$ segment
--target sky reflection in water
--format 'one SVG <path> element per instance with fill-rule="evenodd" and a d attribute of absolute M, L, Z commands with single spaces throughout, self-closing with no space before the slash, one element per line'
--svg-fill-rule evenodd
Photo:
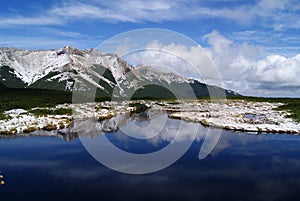
<path fill-rule="evenodd" d="M 201 126 L 194 142 L 184 156 L 171 166 L 161 171 L 144 175 L 130 175 L 116 172 L 103 166 L 91 157 L 85 149 L 78 138 L 71 141 L 65 141 L 59 138 L 51 137 L 37 137 L 6 139 L 0 140 L 0 170 L 4 175 L 5 185 L 0 188 L 1 200 L 118 200 L 261 200 L 293 200 L 300 195 L 299 191 L 300 187 L 300 137 L 288 135 L 254 135 L 242 133 L 223 131 L 220 140 L 211 154 L 203 160 L 198 160 L 198 154 L 204 138 L 205 128 Z M 126 136 L 120 130 L 115 133 L 104 134 L 112 142 L 120 148 L 129 152 L 138 153 L 148 153 L 158 150 L 167 145 L 172 137 L 172 130 L 166 129 L 158 136 L 147 139 L 136 139 Z M 176 129 L 176 125 L 181 121 L 168 119 L 167 121 L 172 125 L 169 129 Z M 190 140 L 187 128 L 185 133 L 180 140 Z M 200 125 L 192 123 L 183 123 L 189 128 Z"/>

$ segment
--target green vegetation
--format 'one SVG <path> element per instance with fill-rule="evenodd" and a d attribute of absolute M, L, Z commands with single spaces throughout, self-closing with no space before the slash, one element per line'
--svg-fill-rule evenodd
<path fill-rule="evenodd" d="M 284 105 L 280 106 L 277 108 L 275 109 L 280 110 L 285 110 L 290 112 L 292 114 L 287 116 L 288 117 L 293 118 L 295 120 L 300 123 L 300 100 L 297 101 L 299 102 L 293 102 L 287 103 Z"/>
<path fill-rule="evenodd" d="M 8 87 L 4 84 L 0 82 L 0 91 L 6 90 L 7 88 Z"/>
<path fill-rule="evenodd" d="M 45 89 L 17 88 L 9 88 L 4 84 L 0 82 L 0 120 L 9 118 L 2 113 L 5 111 L 18 108 L 29 110 L 36 107 L 53 107 L 59 104 L 68 103 L 72 102 L 72 92 Z M 292 114 L 288 116 L 300 122 L 300 98 L 266 98 L 258 97 L 236 96 L 227 97 L 228 100 L 240 100 L 260 102 L 283 103 L 285 104 L 278 107 L 277 110 L 285 110 Z M 172 102 L 176 100 L 176 98 L 172 91 L 164 87 L 154 84 L 152 85 L 147 85 L 142 88 L 135 91 L 131 99 L 164 100 Z M 59 115 L 70 114 L 72 113 L 71 109 L 60 109 L 54 110 L 39 109 L 30 111 L 36 115 L 55 114 Z M 97 90 L 96 102 L 107 101 L 111 100 L 111 95 L 113 88 L 107 85 L 108 92 Z M 116 83 L 110 72 L 104 68 L 96 68 L 100 69 L 102 74 L 113 83 Z M 205 92 L 205 86 L 198 85 L 196 86 L 192 86 L 194 92 L 198 92 L 197 96 L 204 96 L 206 93 L 200 94 L 200 91 Z M 136 107 L 137 111 L 143 111 L 148 108 L 143 104 L 135 103 L 128 106 Z M 185 89 L 179 83 L 175 88 L 180 91 Z M 185 93 L 181 98 L 188 97 Z M 199 99 L 208 99 L 206 96 Z M 86 97 L 88 101 L 92 99 L 90 98 Z M 100 83 L 104 85 L 106 83 Z"/>
<path fill-rule="evenodd" d="M 4 120 L 8 118 L 6 117 L 8 116 L 4 115 L 1 111 L 0 116 L 0 120 Z"/>
<path fill-rule="evenodd" d="M 8 110 L 15 109 L 23 109 L 28 110 L 35 107 L 53 107 L 57 105 L 57 104 L 70 103 L 72 102 L 72 94 L 68 92 L 40 89 L 16 89 L 6 88 L 2 86 L 0 90 L 0 118 L 4 118 L 3 112 Z"/>
<path fill-rule="evenodd" d="M 241 100 L 257 102 L 262 102 L 279 103 L 285 103 L 300 102 L 300 98 L 285 98 L 287 97 L 281 98 L 265 97 L 261 97 L 245 96 L 237 96 L 235 97 L 225 97 L 228 99 L 237 100 Z"/>
<path fill-rule="evenodd" d="M 64 91 L 66 87 L 66 83 L 69 82 L 73 83 L 73 80 L 71 79 L 66 80 L 62 81 L 59 81 L 59 78 L 54 79 L 51 81 L 49 81 L 47 80 L 57 75 L 59 75 L 59 73 L 55 72 L 51 72 L 44 77 L 38 80 L 34 83 L 32 85 L 28 86 L 28 88 L 37 89 L 42 89 L 55 90 L 59 90 Z M 73 84 L 70 86 L 73 87 Z"/>
<path fill-rule="evenodd" d="M 72 113 L 72 109 L 70 108 L 60 108 L 58 109 L 36 109 L 30 110 L 30 113 L 34 114 L 35 116 L 52 115 L 71 115 Z"/>
<path fill-rule="evenodd" d="M 291 113 L 291 115 L 286 116 L 292 118 L 296 121 L 299 122 L 300 122 L 300 98 L 270 98 L 256 97 L 252 97 L 242 96 L 240 97 L 227 97 L 227 99 L 237 100 L 241 100 L 257 102 L 263 102 L 280 103 L 284 103 L 284 105 L 278 107 L 276 110 L 281 111 L 285 110 Z"/>
<path fill-rule="evenodd" d="M 16 109 L 20 109 L 31 110 L 32 108 L 39 107 L 41 108 L 46 107 L 54 107 L 59 104 L 68 103 L 72 103 L 72 92 L 45 89 L 15 88 L 8 88 L 4 84 L 0 82 L 0 120 L 7 119 L 7 116 L 2 113 L 7 110 Z M 41 115 L 50 114 L 57 115 L 72 114 L 72 109 L 61 109 L 53 110 L 41 109 L 30 111 L 36 115 Z M 96 96 L 96 101 L 102 101 L 111 100 L 109 97 Z"/>
<path fill-rule="evenodd" d="M 3 82 L 6 86 L 14 88 L 23 88 L 25 87 L 25 83 L 19 78 L 16 75 L 14 69 L 11 68 L 7 66 L 0 66 L 0 72 L 1 82 Z"/>
<path fill-rule="evenodd" d="M 162 99 L 171 99 L 176 98 L 174 94 L 171 91 L 164 87 L 157 85 L 147 85 L 135 91 L 131 98 L 132 100 L 145 99 L 149 100 Z"/>

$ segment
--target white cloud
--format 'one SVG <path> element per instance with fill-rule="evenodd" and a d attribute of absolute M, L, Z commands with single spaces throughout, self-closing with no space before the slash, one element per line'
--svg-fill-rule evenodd
<path fill-rule="evenodd" d="M 197 78 L 209 84 L 215 84 L 219 86 L 224 86 L 228 89 L 231 89 L 245 95 L 268 96 L 300 96 L 300 54 L 291 57 L 287 57 L 280 55 L 271 54 L 267 55 L 263 48 L 259 46 L 250 45 L 246 43 L 238 43 L 227 38 L 215 30 L 202 38 L 208 41 L 209 47 L 205 48 L 207 53 L 216 65 L 216 69 L 207 59 L 206 54 L 200 46 L 189 46 L 171 43 L 166 44 L 156 40 L 149 43 L 144 51 L 133 52 L 124 58 L 134 64 L 143 64 L 156 67 L 160 70 L 171 71 L 186 77 L 190 77 Z M 221 83 L 218 79 L 218 73 L 221 77 Z"/>
<path fill-rule="evenodd" d="M 111 20 L 119 22 L 120 21 L 133 21 L 135 20 L 131 19 L 125 15 L 121 12 L 117 12 L 116 10 L 113 10 L 105 8 L 87 4 L 81 3 L 72 3 L 61 7 L 59 6 L 52 9 L 48 12 L 52 15 L 55 16 L 65 17 L 67 19 L 72 18 L 72 19 L 76 18 L 79 19 L 86 18 L 90 19 L 92 18 L 96 19 L 100 19 L 108 21 Z"/>
<path fill-rule="evenodd" d="M 124 57 L 124 59 L 128 61 L 132 64 L 141 64 L 151 66 L 156 68 L 161 71 L 169 72 L 173 72 L 184 77 L 189 77 L 196 78 L 206 83 L 211 84 L 222 86 L 221 78 L 219 80 L 219 75 L 217 69 L 211 60 L 206 52 L 200 46 L 196 45 L 175 44 L 175 43 L 166 44 L 157 40 L 155 40 L 147 44 L 147 45 L 143 51 L 134 51 Z"/>
<path fill-rule="evenodd" d="M 215 31 L 206 35 L 203 39 L 207 39 L 210 46 L 207 50 L 216 64 L 227 88 L 235 90 L 243 94 L 248 95 L 275 96 L 300 96 L 300 54 L 292 57 L 286 57 L 278 55 L 269 55 L 265 58 L 261 58 L 261 55 L 265 54 L 261 47 L 244 44 L 238 44 L 228 39 Z"/>
<path fill-rule="evenodd" d="M 258 7 L 262 9 L 263 10 L 282 10 L 286 9 L 289 5 L 290 0 L 279 0 L 281 1 L 275 0 L 262 0 L 258 3 Z"/>
<path fill-rule="evenodd" d="M 57 36 L 62 36 L 68 38 L 81 39 L 85 38 L 86 39 L 91 39 L 91 36 L 74 31 L 68 31 L 54 28 L 50 28 L 46 27 L 47 28 L 42 28 L 41 30 L 46 32 L 48 33 L 52 33 Z M 100 37 L 97 37 L 102 40 L 103 39 L 101 35 Z M 94 36 L 93 38 L 95 38 Z"/>
<path fill-rule="evenodd" d="M 99 43 L 99 39 L 87 38 L 62 38 L 42 37 L 44 36 L 38 37 L 25 37 L 27 36 L 21 37 L 0 35 L 1 40 L 0 43 L 0 47 L 12 47 L 30 49 L 51 49 L 56 48 L 58 49 L 64 46 L 69 45 L 73 46 L 77 48 L 86 48 L 86 46 L 93 47 L 97 44 Z"/>
<path fill-rule="evenodd" d="M 89 4 L 84 1 L 68 1 L 61 4 L 57 4 L 53 7 L 46 10 L 38 11 L 36 16 L 29 17 L 25 16 L 20 16 L 17 18 L 3 17 L 0 19 L 1 27 L 19 25 L 50 25 L 65 24 L 72 20 L 96 19 L 111 23 L 126 22 L 152 22 L 175 21 L 183 21 L 193 19 L 223 19 L 233 21 L 240 24 L 249 25 L 259 25 L 271 27 L 279 30 L 287 27 L 292 28 L 300 28 L 299 17 L 297 3 L 292 0 L 276 1 L 278 0 L 262 0 L 254 4 L 248 4 L 233 6 L 222 4 L 222 7 L 217 7 L 207 2 L 202 2 L 191 0 L 184 1 L 180 0 L 136 0 L 132 1 L 118 0 L 112 1 L 89 1 Z"/>
<path fill-rule="evenodd" d="M 92 18 L 115 22 L 141 22 L 145 21 L 156 22 L 169 21 L 195 19 L 222 18 L 232 20 L 243 23 L 248 23 L 255 17 L 255 13 L 248 6 L 244 6 L 233 8 L 220 8 L 206 7 L 193 0 L 183 1 L 164 1 L 160 0 L 144 1 L 134 0 L 136 1 L 115 0 L 117 1 L 103 1 L 92 4 L 73 2 L 66 3 L 62 6 L 58 6 L 50 10 L 48 13 L 61 16 L 68 18 Z"/>
<path fill-rule="evenodd" d="M 258 46 L 264 46 L 265 51 L 269 54 L 279 54 L 284 56 L 289 57 L 293 56 L 299 53 L 300 38 L 299 37 L 296 32 L 287 35 L 281 32 L 272 32 L 272 33 L 261 30 L 262 31 L 254 30 L 247 30 L 245 31 L 241 31 L 233 32 L 226 36 L 226 37 L 231 40 L 236 42 L 234 43 L 255 43 L 257 47 Z M 260 55 L 263 56 L 268 56 L 266 55 Z"/>
<path fill-rule="evenodd" d="M 236 62 L 242 63 L 246 63 L 256 61 L 263 52 L 263 48 L 261 47 L 254 46 L 244 43 L 238 44 L 231 40 L 225 37 L 218 32 L 214 31 L 202 37 L 204 40 L 208 40 L 210 47 L 205 49 L 209 54 L 217 66 L 221 74 L 224 79 L 229 79 L 236 71 L 243 72 L 248 68 L 244 65 L 240 65 Z"/>
<path fill-rule="evenodd" d="M 0 28 L 3 27 L 19 26 L 20 25 L 24 26 L 27 25 L 39 26 L 56 25 L 60 25 L 64 23 L 56 18 L 50 17 L 46 17 L 40 16 L 38 17 L 22 17 L 4 18 L 0 18 Z"/>
<path fill-rule="evenodd" d="M 84 35 L 78 32 L 66 31 L 55 31 L 55 33 L 61 36 L 63 36 L 73 38 L 80 38 L 89 37 L 86 35 Z"/>
<path fill-rule="evenodd" d="M 98 19 L 109 22 L 134 22 L 151 21 L 155 22 L 167 20 L 173 20 L 178 19 L 177 9 L 174 10 L 174 6 L 178 6 L 178 4 L 173 3 L 166 1 L 126 1 L 121 0 L 117 1 L 105 2 L 105 1 L 94 3 L 96 4 L 78 3 L 70 2 L 62 6 L 58 6 L 50 10 L 49 13 L 55 15 L 61 16 L 67 18 L 83 18 L 92 19 L 90 18 Z"/>
<path fill-rule="evenodd" d="M 256 82 L 254 81 L 259 81 L 261 86 L 269 87 L 269 88 L 274 90 L 279 89 L 298 88 L 298 92 L 300 89 L 300 54 L 296 55 L 296 56 L 288 58 L 278 55 L 271 55 L 263 59 L 251 64 L 249 67 L 249 81 Z"/>

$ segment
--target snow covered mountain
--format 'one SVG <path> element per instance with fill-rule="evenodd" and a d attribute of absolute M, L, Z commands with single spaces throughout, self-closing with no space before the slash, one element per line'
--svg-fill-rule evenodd
<path fill-rule="evenodd" d="M 164 81 L 170 84 L 173 82 L 184 83 L 188 83 L 191 81 L 187 78 L 185 78 L 176 74 L 172 73 L 167 73 L 159 71 L 153 68 L 148 66 L 139 65 L 135 67 L 135 70 L 141 75 L 147 79 L 152 80 L 158 80 L 162 82 Z"/>
<path fill-rule="evenodd" d="M 96 87 L 98 95 L 107 96 L 115 95 L 113 96 L 124 96 L 139 92 L 138 98 L 149 96 L 150 97 L 172 97 L 172 92 L 184 97 L 189 96 L 186 86 L 191 86 L 197 96 L 207 96 L 209 86 L 195 80 L 187 79 L 173 73 L 164 73 L 147 66 L 140 66 L 134 67 L 124 61 L 114 54 L 103 53 L 96 49 L 79 50 L 69 46 L 56 50 L 27 50 L 11 48 L 0 48 L 0 81 L 9 87 L 20 88 L 41 88 L 63 90 L 71 91 L 75 89 L 84 91 L 88 90 L 92 87 Z M 226 95 L 239 95 L 234 92 L 226 90 Z M 222 90 L 221 88 L 213 87 L 217 90 Z M 74 84 L 76 80 L 76 87 Z"/>

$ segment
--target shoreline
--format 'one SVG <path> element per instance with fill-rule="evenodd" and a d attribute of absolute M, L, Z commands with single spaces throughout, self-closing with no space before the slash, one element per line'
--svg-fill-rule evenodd
<path fill-rule="evenodd" d="M 300 124 L 291 119 L 286 117 L 290 113 L 286 111 L 278 111 L 274 109 L 284 104 L 280 103 L 258 102 L 250 102 L 242 100 L 222 100 L 215 102 L 210 102 L 206 100 L 182 101 L 155 101 L 137 100 L 139 101 L 105 102 L 78 104 L 62 104 L 52 108 L 46 108 L 47 110 L 64 109 L 71 109 L 73 114 L 59 115 L 35 115 L 26 110 L 20 109 L 13 109 L 4 113 L 9 117 L 4 120 L 0 120 L 0 135 L 10 135 L 31 133 L 37 130 L 49 131 L 65 129 L 71 127 L 74 120 L 82 119 L 102 121 L 114 117 L 120 113 L 127 113 L 140 112 L 145 109 L 164 111 L 168 113 L 168 118 L 178 119 L 191 122 L 200 123 L 204 126 L 208 126 L 227 130 L 257 133 L 275 133 L 300 134 Z M 32 108 L 34 109 L 40 109 L 42 108 Z"/>

